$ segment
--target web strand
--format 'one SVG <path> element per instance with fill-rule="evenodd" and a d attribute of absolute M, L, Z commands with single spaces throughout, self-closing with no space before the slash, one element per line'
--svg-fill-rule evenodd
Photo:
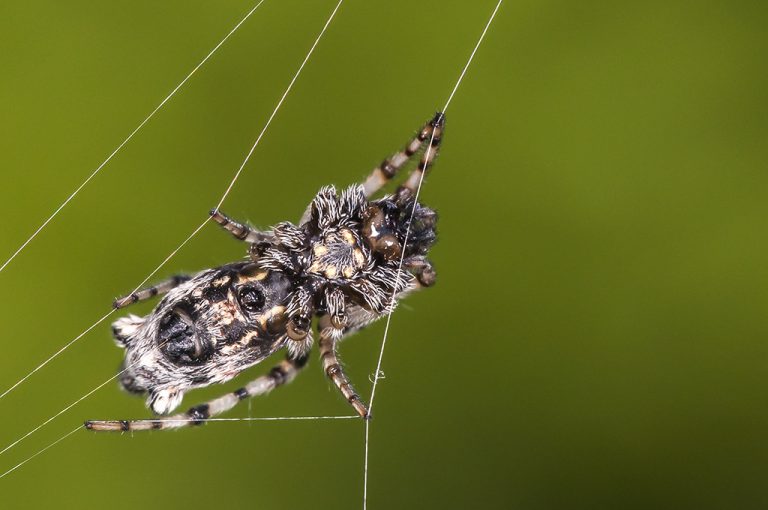
<path fill-rule="evenodd" d="M 61 354 L 88 333 L 116 312 L 118 310 L 114 308 L 107 313 L 87 328 L 49 357 L 7 389 L 0 395 L 0 400 L 20 385 L 35 373 Z M 202 223 L 178 246 L 145 278 L 131 292 L 131 294 L 137 291 L 145 285 L 151 277 L 155 275 L 166 263 L 202 229 L 210 218 L 208 218 Z"/>
<path fill-rule="evenodd" d="M 499 0 L 495 7 L 484 28 L 445 104 L 440 113 L 445 114 L 449 106 L 480 46 L 503 1 Z M 381 375 L 381 368 L 392 317 L 392 309 L 390 309 L 387 316 L 383 337 L 375 371 L 369 404 L 369 412 L 372 414 L 377 386 Z M 369 451 L 370 426 L 371 420 L 365 420 L 364 449 L 364 476 L 363 499 L 363 510 L 367 510 Z M 425 175 L 426 169 L 420 176 L 414 199 L 414 204 L 411 211 L 408 225 L 403 243 L 403 247 L 398 267 L 396 281 L 400 279 L 407 244 L 410 233 L 411 224 Z M 425 158 L 428 162 L 435 130 L 433 130 L 426 151 Z M 396 292 L 392 293 L 390 300 L 394 302 Z"/>
<path fill-rule="evenodd" d="M 121 372 L 116 375 L 111 377 L 89 391 L 47 419 L 43 422 L 0 450 L 0 455 L 2 455 L 9 450 L 51 422 L 72 408 L 115 379 Z M 123 370 L 124 372 L 127 368 Z"/>
<path fill-rule="evenodd" d="M 47 226 L 103 168 L 154 116 L 178 91 L 241 26 L 265 0 L 260 0 L 231 30 L 183 79 L 157 106 L 108 156 L 54 211 L 20 246 L 0 267 L 0 273 L 26 248 L 28 244 L 40 234 Z M 14 388 L 12 386 L 6 393 Z M 0 398 L 6 394 L 3 393 Z"/>
<path fill-rule="evenodd" d="M 35 373 L 41 369 L 58 356 L 70 347 L 86 334 L 104 321 L 116 311 L 113 309 L 95 322 L 85 330 L 79 334 L 32 370 L 21 378 L 11 386 L 4 391 L 0 396 L 0 400 L 20 385 Z"/>
<path fill-rule="evenodd" d="M 260 142 L 268 126 L 282 105 L 287 95 L 290 91 L 339 9 L 344 0 L 339 0 L 313 44 L 271 114 L 264 128 L 250 149 L 219 202 L 218 208 L 224 201 L 233 188 L 235 183 Z M 1 455 L 91 395 L 113 380 L 130 367 L 130 365 L 114 376 L 99 385 L 55 414 L 51 417 L 4 448 L 0 451 Z M 133 293 L 140 288 L 158 271 L 187 243 L 203 228 L 210 219 L 210 215 L 177 247 L 135 288 Z M 71 341 L 32 372 L 37 371 L 63 351 L 75 341 Z M 75 340 L 79 339 L 88 331 L 94 328 L 98 323 L 102 322 L 115 311 L 114 309 L 78 336 Z M 30 373 L 10 389 L 16 387 L 29 377 Z M 7 394 L 11 390 L 7 390 L 3 395 Z"/>
<path fill-rule="evenodd" d="M 0 475 L 0 479 L 11 473 L 22 466 L 56 445 L 82 429 L 83 427 L 79 426 L 72 430 L 53 442 L 8 470 L 1 474 Z"/>

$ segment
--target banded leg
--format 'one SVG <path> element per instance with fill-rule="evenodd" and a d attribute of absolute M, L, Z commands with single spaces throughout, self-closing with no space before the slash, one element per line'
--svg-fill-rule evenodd
<path fill-rule="evenodd" d="M 223 213 L 217 210 L 211 210 L 210 214 L 213 220 L 230 233 L 236 239 L 250 243 L 258 243 L 269 239 L 270 235 L 264 232 L 259 231 L 247 225 L 242 224 L 232 219 Z"/>
<path fill-rule="evenodd" d="M 190 279 L 188 275 L 176 275 L 153 286 L 142 289 L 132 293 L 130 295 L 119 298 L 113 302 L 114 309 L 120 309 L 134 303 L 148 299 L 155 296 L 164 294 Z"/>
<path fill-rule="evenodd" d="M 268 393 L 275 388 L 292 381 L 298 373 L 306 364 L 308 356 L 296 359 L 286 359 L 272 369 L 269 373 L 254 380 L 239 389 L 203 404 L 193 407 L 186 412 L 165 418 L 137 420 L 128 421 L 124 420 L 87 420 L 84 425 L 86 429 L 98 431 L 121 431 L 158 430 L 173 429 L 203 424 L 207 419 L 230 410 L 243 400 Z"/>
<path fill-rule="evenodd" d="M 386 159 L 377 167 L 372 172 L 363 184 L 364 190 L 366 197 L 370 197 L 395 177 L 400 168 L 432 137 L 433 130 L 438 127 L 441 131 L 444 123 L 444 114 L 438 113 L 434 119 L 424 125 L 417 134 L 403 149 L 392 156 Z M 439 139 L 439 133 L 437 133 L 434 138 Z"/>
<path fill-rule="evenodd" d="M 445 123 L 445 114 L 438 112 L 429 124 L 432 128 L 426 140 L 429 144 L 422 156 L 417 168 L 410 173 L 405 183 L 399 187 L 398 192 L 402 190 L 406 189 L 415 194 L 422 177 L 432 165 L 438 154 Z"/>
<path fill-rule="evenodd" d="M 319 320 L 320 335 L 319 346 L 323 368 L 326 374 L 336 386 L 348 402 L 362 418 L 369 419 L 369 413 L 367 407 L 363 402 L 352 386 L 339 361 L 336 350 L 336 344 L 343 334 L 343 330 L 332 326 L 330 316 L 326 315 Z"/>

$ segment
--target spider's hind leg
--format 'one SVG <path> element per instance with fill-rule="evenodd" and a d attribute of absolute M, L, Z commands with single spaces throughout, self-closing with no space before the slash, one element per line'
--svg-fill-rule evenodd
<path fill-rule="evenodd" d="M 120 298 L 116 299 L 113 303 L 114 309 L 120 309 L 134 303 L 148 299 L 155 296 L 164 294 L 183 283 L 189 280 L 191 276 L 185 275 L 176 275 L 153 286 L 142 289 Z"/>
<path fill-rule="evenodd" d="M 191 408 L 187 412 L 164 418 L 139 420 L 89 420 L 84 423 L 86 429 L 98 431 L 123 431 L 156 430 L 172 429 L 203 424 L 207 419 L 223 413 L 235 407 L 240 401 L 267 393 L 277 387 L 292 381 L 298 373 L 306 364 L 308 356 L 295 359 L 286 359 L 272 369 L 268 373 L 253 380 L 241 388 L 205 403 Z"/>
<path fill-rule="evenodd" d="M 415 137 L 400 151 L 385 160 L 377 167 L 372 172 L 368 177 L 363 184 L 364 190 L 366 197 L 370 197 L 395 177 L 400 168 L 411 159 L 426 142 L 433 138 L 433 144 L 434 149 L 430 151 L 430 157 L 425 167 L 429 165 L 434 158 L 434 152 L 436 152 L 435 140 L 439 143 L 445 117 L 442 113 L 438 112 L 434 118 L 423 126 Z"/>
<path fill-rule="evenodd" d="M 226 215 L 219 210 L 213 209 L 210 213 L 211 218 L 234 237 L 239 240 L 251 243 L 258 243 L 267 240 L 271 237 L 268 233 L 257 230 L 249 226 L 236 221 Z"/>

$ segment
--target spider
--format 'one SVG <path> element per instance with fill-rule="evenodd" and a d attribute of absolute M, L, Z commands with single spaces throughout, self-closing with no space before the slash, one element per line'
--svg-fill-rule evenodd
<path fill-rule="evenodd" d="M 84 422 L 87 429 L 102 431 L 123 431 L 176 428 L 198 423 L 232 409 L 239 401 L 266 393 L 292 380 L 305 365 L 314 341 L 312 323 L 316 318 L 319 350 L 324 371 L 359 416 L 369 419 L 368 408 L 353 388 L 338 359 L 337 348 L 340 340 L 391 312 L 399 299 L 412 291 L 435 284 L 435 271 L 426 256 L 435 239 L 436 212 L 415 201 L 418 184 L 437 156 L 446 117 L 439 111 L 401 151 L 384 160 L 362 184 L 351 186 L 339 194 L 333 186 L 323 187 L 310 203 L 297 225 L 285 221 L 264 232 L 233 220 L 218 210 L 211 211 L 212 219 L 237 239 L 249 244 L 247 259 L 200 272 L 192 276 L 178 276 L 114 301 L 116 309 L 159 295 L 165 294 L 153 311 L 143 318 L 132 314 L 117 320 L 112 326 L 115 343 L 126 350 L 118 380 L 127 392 L 147 395 L 147 405 L 155 414 L 166 415 L 179 406 L 186 391 L 229 380 L 284 347 L 287 357 L 270 371 L 237 390 L 168 418 Z M 427 145 L 419 163 L 394 194 L 373 201 L 369 198 L 395 177 L 401 167 Z"/>

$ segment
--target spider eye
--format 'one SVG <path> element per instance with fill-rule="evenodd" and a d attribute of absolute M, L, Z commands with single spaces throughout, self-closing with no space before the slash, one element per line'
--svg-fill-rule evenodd
<path fill-rule="evenodd" d="M 241 306 L 245 311 L 253 313 L 260 311 L 264 307 L 265 301 L 264 294 L 259 289 L 252 287 L 241 287 L 238 292 L 238 298 Z"/>

